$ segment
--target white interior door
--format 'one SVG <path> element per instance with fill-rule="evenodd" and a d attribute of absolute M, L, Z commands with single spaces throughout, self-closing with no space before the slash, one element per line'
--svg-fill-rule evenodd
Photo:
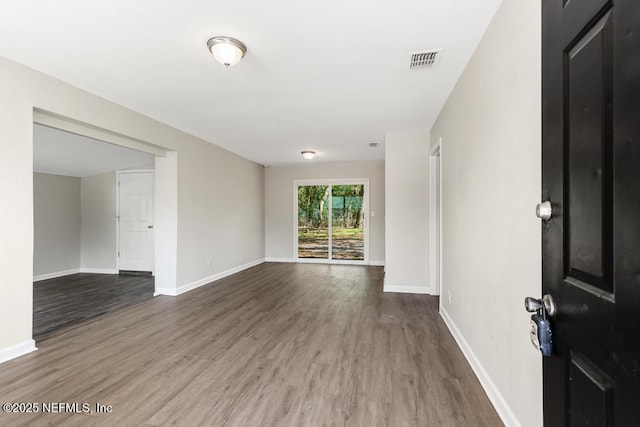
<path fill-rule="evenodd" d="M 153 172 L 120 172 L 119 178 L 119 270 L 138 271 L 154 271 L 153 192 Z"/>

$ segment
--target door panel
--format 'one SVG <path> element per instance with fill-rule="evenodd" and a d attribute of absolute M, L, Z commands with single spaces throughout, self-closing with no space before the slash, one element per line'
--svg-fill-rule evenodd
<path fill-rule="evenodd" d="M 298 187 L 298 258 L 305 259 L 330 259 L 329 251 L 330 247 L 329 242 L 329 186 L 313 185 Z"/>
<path fill-rule="evenodd" d="M 553 355 L 543 359 L 544 389 L 544 418 L 546 426 L 583 426 L 637 425 L 640 413 L 640 310 L 640 103 L 640 2 L 629 0 L 543 0 L 543 95 L 543 183 L 542 198 L 553 203 L 552 219 L 543 223 L 543 293 L 552 295 L 557 305 L 559 313 L 552 319 Z"/>
<path fill-rule="evenodd" d="M 363 261 L 365 257 L 364 248 L 365 243 L 364 222 L 364 185 L 335 185 L 331 187 L 332 201 L 332 259 L 341 260 L 350 260 Z"/>
<path fill-rule="evenodd" d="M 590 361 L 572 350 L 569 354 L 570 359 L 569 376 L 570 380 L 568 393 L 570 397 L 569 407 L 572 411 L 571 418 L 571 425 L 578 426 L 606 426 L 613 425 L 614 407 L 614 384 L 609 377 Z"/>
<path fill-rule="evenodd" d="M 611 230 L 611 148 L 612 144 L 611 121 L 611 13 L 610 11 L 585 33 L 565 56 L 566 91 L 565 116 L 569 117 L 567 129 L 565 169 L 568 173 L 567 179 L 567 199 L 565 222 L 569 236 L 566 257 L 569 261 L 569 276 L 610 292 L 611 249 L 607 231 Z"/>

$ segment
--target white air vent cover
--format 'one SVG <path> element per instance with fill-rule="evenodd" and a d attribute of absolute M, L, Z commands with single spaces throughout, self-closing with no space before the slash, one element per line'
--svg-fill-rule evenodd
<path fill-rule="evenodd" d="M 431 50 L 427 51 L 417 52 L 410 53 L 410 69 L 416 69 L 433 68 L 437 63 L 441 57 L 442 49 L 438 49 L 436 50 Z"/>

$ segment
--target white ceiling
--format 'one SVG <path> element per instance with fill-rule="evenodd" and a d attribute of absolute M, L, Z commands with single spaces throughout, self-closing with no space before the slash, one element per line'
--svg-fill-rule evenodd
<path fill-rule="evenodd" d="M 321 1 L 265 0 L 121 0 L 99 1 L 73 0 L 3 0 L 0 6 L 0 54 L 181 129 L 262 164 L 302 162 L 299 151 L 310 148 L 320 153 L 314 161 L 337 161 L 384 158 L 383 149 L 368 149 L 368 142 L 383 142 L 385 133 L 393 131 L 429 129 L 502 0 L 325 0 Z M 244 61 L 228 70 L 214 60 L 206 48 L 207 39 L 218 34 L 241 39 L 249 49 Z M 436 69 L 408 71 L 409 52 L 443 47 L 442 59 Z"/>
<path fill-rule="evenodd" d="M 119 146 L 44 126 L 34 124 L 34 171 L 36 172 L 77 177 L 83 177 L 95 175 L 121 169 L 154 164 L 154 156 Z"/>

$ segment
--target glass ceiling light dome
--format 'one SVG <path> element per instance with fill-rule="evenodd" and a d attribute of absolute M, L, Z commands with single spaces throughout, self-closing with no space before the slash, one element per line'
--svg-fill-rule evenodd
<path fill-rule="evenodd" d="M 217 36 L 208 40 L 207 44 L 208 48 L 215 58 L 227 68 L 238 63 L 243 58 L 247 51 L 246 45 L 240 41 L 231 37 L 221 36 Z"/>
<path fill-rule="evenodd" d="M 308 150 L 306 150 L 301 152 L 302 157 L 306 160 L 310 160 L 313 159 L 316 153 L 314 151 Z"/>

